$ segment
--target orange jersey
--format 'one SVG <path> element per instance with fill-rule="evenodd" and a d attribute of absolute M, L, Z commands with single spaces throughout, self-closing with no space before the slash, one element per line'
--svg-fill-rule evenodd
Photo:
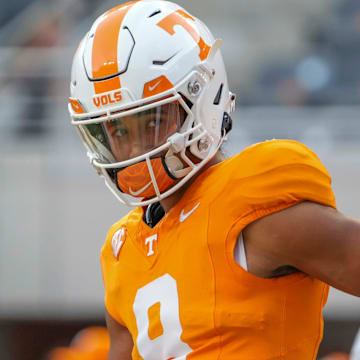
<path fill-rule="evenodd" d="M 111 227 L 101 254 L 102 267 L 105 287 L 105 305 L 112 317 L 129 329 L 134 340 L 133 359 L 156 360 L 180 359 L 273 360 L 277 359 L 296 360 L 315 360 L 323 329 L 322 309 L 326 302 L 328 291 L 327 285 L 302 273 L 298 273 L 278 278 L 265 279 L 252 275 L 239 266 L 234 259 L 234 248 L 242 229 L 255 220 L 307 200 L 335 207 L 330 176 L 315 154 L 303 145 L 294 141 L 273 140 L 251 146 L 239 154 L 207 169 L 193 183 L 182 198 L 152 229 L 143 222 L 143 208 L 137 208 Z"/>

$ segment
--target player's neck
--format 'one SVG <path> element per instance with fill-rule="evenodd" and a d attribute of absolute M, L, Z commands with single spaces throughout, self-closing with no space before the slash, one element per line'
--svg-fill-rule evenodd
<path fill-rule="evenodd" d="M 161 204 L 165 212 L 166 213 L 170 211 L 170 209 L 178 203 L 187 190 L 199 175 L 200 175 L 210 167 L 224 160 L 224 156 L 219 151 L 203 168 L 186 183 L 178 190 L 173 194 L 166 198 L 160 201 Z"/>

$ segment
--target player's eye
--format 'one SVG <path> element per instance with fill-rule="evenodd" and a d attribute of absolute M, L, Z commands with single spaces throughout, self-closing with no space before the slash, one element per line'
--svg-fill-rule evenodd
<path fill-rule="evenodd" d="M 164 121 L 160 118 L 155 118 L 148 120 L 148 121 L 146 125 L 147 129 L 154 129 L 162 123 Z"/>
<path fill-rule="evenodd" d="M 128 135 L 128 130 L 124 128 L 118 127 L 116 128 L 114 128 L 112 132 L 112 136 L 117 137 L 123 137 L 127 135 Z"/>

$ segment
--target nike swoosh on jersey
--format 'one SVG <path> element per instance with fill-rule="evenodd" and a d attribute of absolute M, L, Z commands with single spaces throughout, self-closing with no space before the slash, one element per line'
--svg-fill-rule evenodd
<path fill-rule="evenodd" d="M 150 87 L 150 84 L 148 88 L 150 92 L 152 92 L 158 87 L 162 80 L 159 80 L 155 85 L 151 86 Z"/>
<path fill-rule="evenodd" d="M 144 186 L 144 187 L 137 191 L 133 191 L 131 188 L 130 186 L 129 188 L 129 193 L 134 196 L 138 196 L 149 187 L 152 183 L 151 180 L 149 183 Z"/>
<path fill-rule="evenodd" d="M 200 205 L 200 203 L 198 203 L 193 209 L 186 213 L 184 212 L 184 208 L 182 211 L 180 215 L 180 223 L 184 222 Z"/>

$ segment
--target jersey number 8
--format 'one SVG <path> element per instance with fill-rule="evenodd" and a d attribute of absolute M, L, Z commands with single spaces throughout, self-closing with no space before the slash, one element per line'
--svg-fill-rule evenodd
<path fill-rule="evenodd" d="M 189 346 L 181 340 L 182 329 L 179 316 L 179 304 L 177 286 L 176 280 L 168 274 L 166 274 L 151 282 L 138 290 L 134 302 L 133 308 L 136 319 L 138 334 L 136 341 L 137 349 L 144 360 L 174 359 L 179 360 L 185 360 L 187 355 L 193 350 Z"/>

